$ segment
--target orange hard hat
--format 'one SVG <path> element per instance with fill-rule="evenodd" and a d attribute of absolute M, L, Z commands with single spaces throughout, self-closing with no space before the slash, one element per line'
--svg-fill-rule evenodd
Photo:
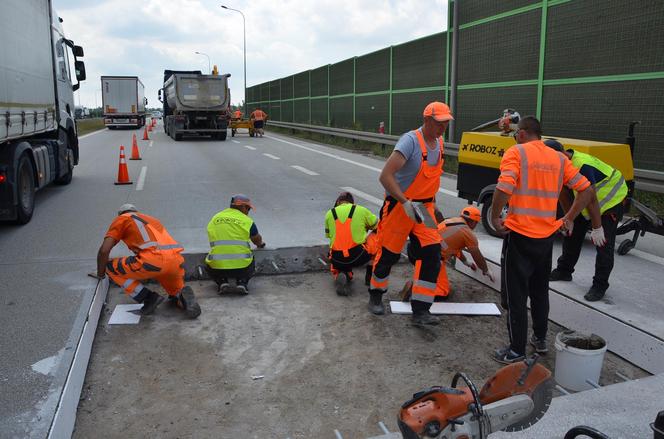
<path fill-rule="evenodd" d="M 476 222 L 480 222 L 481 218 L 481 216 L 480 212 L 478 208 L 473 206 L 467 206 L 461 210 L 461 216 L 468 219 L 472 220 Z"/>

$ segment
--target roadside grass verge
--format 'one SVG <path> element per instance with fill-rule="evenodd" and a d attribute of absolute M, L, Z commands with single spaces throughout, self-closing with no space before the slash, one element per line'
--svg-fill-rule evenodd
<path fill-rule="evenodd" d="M 76 121 L 78 135 L 80 136 L 96 131 L 106 128 L 103 121 L 103 118 L 92 118 L 90 119 L 80 119 Z"/>

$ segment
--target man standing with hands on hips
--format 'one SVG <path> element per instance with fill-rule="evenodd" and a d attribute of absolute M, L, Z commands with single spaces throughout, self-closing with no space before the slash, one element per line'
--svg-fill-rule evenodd
<path fill-rule="evenodd" d="M 595 194 L 589 182 L 572 164 L 568 158 L 545 145 L 541 140 L 541 124 L 534 116 L 528 116 L 520 120 L 515 136 L 518 144 L 508 149 L 501 160 L 500 169 L 501 173 L 493 196 L 491 219 L 496 231 L 504 235 L 501 259 L 501 297 L 503 307 L 507 309 L 507 322 L 510 344 L 494 353 L 494 360 L 507 365 L 525 359 L 528 329 L 527 308 L 527 299 L 530 298 L 533 333 L 530 342 L 538 353 L 547 353 L 546 339 L 549 308 L 549 274 L 551 270 L 554 234 L 561 228 L 567 234 L 571 234 L 576 216 L 585 208 Z M 556 219 L 558 200 L 563 184 L 578 193 L 570 208 L 562 219 Z M 509 207 L 504 223 L 500 214 L 509 201 Z"/>
<path fill-rule="evenodd" d="M 440 267 L 441 237 L 435 224 L 435 198 L 440 186 L 440 177 L 443 171 L 443 135 L 452 117 L 449 107 L 441 102 L 432 102 L 423 110 L 423 126 L 402 136 L 381 172 L 379 180 L 385 189 L 386 195 L 380 214 L 378 229 L 378 239 L 382 247 L 371 278 L 369 290 L 370 296 L 369 311 L 379 316 L 384 313 L 382 295 L 387 291 L 391 268 L 398 260 L 407 238 L 416 241 L 420 249 L 416 258 L 411 301 L 413 325 L 435 325 L 439 323 L 429 310 L 436 294 L 436 283 Z"/>

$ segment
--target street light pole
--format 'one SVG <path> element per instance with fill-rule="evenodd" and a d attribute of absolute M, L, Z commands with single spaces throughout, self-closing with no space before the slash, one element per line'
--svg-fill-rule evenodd
<path fill-rule="evenodd" d="M 222 8 L 240 13 L 243 19 L 243 49 L 244 71 L 244 109 L 245 117 L 247 117 L 247 97 L 246 74 L 246 22 L 244 14 L 239 10 L 235 9 L 222 5 Z"/>
<path fill-rule="evenodd" d="M 197 51 L 196 50 L 195 54 L 202 55 L 206 56 L 208 60 L 208 72 L 211 73 L 210 60 L 210 56 L 205 53 Z"/>

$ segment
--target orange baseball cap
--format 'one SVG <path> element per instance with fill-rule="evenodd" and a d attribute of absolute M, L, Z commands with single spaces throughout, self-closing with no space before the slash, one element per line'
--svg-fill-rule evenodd
<path fill-rule="evenodd" d="M 254 207 L 250 200 L 246 195 L 242 194 L 235 194 L 234 196 L 233 194 L 231 201 L 231 205 L 244 206 L 242 205 L 247 206 L 253 209 Z"/>
<path fill-rule="evenodd" d="M 428 117 L 433 117 L 437 121 L 448 121 L 454 119 L 452 115 L 449 107 L 444 103 L 436 101 L 428 104 L 424 109 L 423 116 Z"/>

